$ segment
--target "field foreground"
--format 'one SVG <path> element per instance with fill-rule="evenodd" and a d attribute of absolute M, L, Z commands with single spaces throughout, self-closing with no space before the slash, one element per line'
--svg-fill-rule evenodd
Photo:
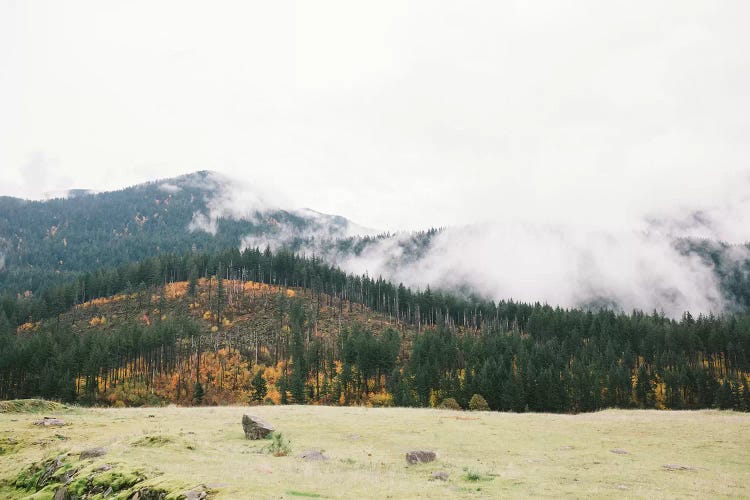
<path fill-rule="evenodd" d="M 189 491 L 206 493 L 209 498 L 415 498 L 477 498 L 543 496 L 650 497 L 750 497 L 750 414 L 713 411 L 672 412 L 619 410 L 577 415 L 491 413 L 420 409 L 380 409 L 352 407 L 294 406 L 264 406 L 260 407 L 144 408 L 108 409 L 59 408 L 36 413 L 0 410 L 0 498 L 51 498 L 62 482 L 68 482 L 68 492 L 86 492 L 97 499 L 111 487 L 110 497 L 129 498 L 139 490 L 141 499 L 163 491 L 178 499 Z M 246 441 L 240 422 L 244 413 L 263 417 L 291 442 L 291 454 L 277 457 L 264 450 L 272 441 Z M 408 466 L 404 453 L 414 449 L 435 450 L 436 462 Z M 46 465 L 62 454 L 61 466 L 36 494 Z M 32 423 L 44 416 L 59 417 L 67 423 L 61 427 L 41 427 Z M 307 450 L 320 450 L 329 460 L 311 462 L 297 456 Z M 80 460 L 81 450 L 103 447 L 106 455 Z M 447 473 L 447 480 L 432 477 L 435 472 Z"/>

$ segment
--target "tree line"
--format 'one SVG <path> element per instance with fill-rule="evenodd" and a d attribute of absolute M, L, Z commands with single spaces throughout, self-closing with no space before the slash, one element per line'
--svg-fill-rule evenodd
<path fill-rule="evenodd" d="M 159 400 L 192 401 L 199 384 L 201 401 L 218 379 L 223 390 L 258 398 L 256 387 L 264 384 L 267 392 L 278 394 L 278 402 L 322 402 L 332 404 L 394 404 L 404 406 L 431 406 L 451 397 L 465 408 L 473 394 L 482 394 L 492 410 L 578 412 L 610 407 L 750 409 L 750 316 L 738 314 L 666 317 L 660 313 L 596 311 L 503 301 L 497 302 L 429 290 L 417 291 L 375 277 L 350 275 L 323 262 L 285 251 L 231 250 L 219 253 L 158 256 L 141 262 L 89 273 L 69 283 L 53 286 L 33 296 L 4 296 L 0 302 L 0 398 L 40 396 L 96 403 L 110 389 L 137 377 L 142 389 Z M 84 301 L 121 292 L 150 291 L 171 282 L 213 278 L 252 281 L 282 287 L 298 287 L 308 291 L 305 299 L 284 299 L 277 333 L 286 337 L 287 347 L 276 356 L 260 357 L 242 348 L 203 344 L 200 323 L 186 315 L 143 326 L 135 321 L 108 333 L 82 332 L 56 320 L 61 313 Z M 348 324 L 324 339 L 311 334 L 317 308 L 374 310 L 393 325 L 377 335 L 364 325 Z M 218 321 L 228 299 L 217 289 L 212 298 Z M 201 375 L 201 367 L 214 360 L 215 356 L 222 377 Z M 20 324 L 40 323 L 35 333 L 17 333 Z M 170 377 L 169 395 L 159 391 L 160 377 Z"/>

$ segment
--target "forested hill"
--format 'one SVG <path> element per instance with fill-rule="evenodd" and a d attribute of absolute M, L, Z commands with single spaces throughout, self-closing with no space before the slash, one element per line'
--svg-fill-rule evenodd
<path fill-rule="evenodd" d="M 232 205 L 239 202 L 226 192 L 230 187 L 230 181 L 218 174 L 203 171 L 175 178 L 143 184 L 116 191 L 94 194 L 79 192 L 69 198 L 44 201 L 32 201 L 0 196 L 0 289 L 14 292 L 35 291 L 53 281 L 60 282 L 83 271 L 114 266 L 147 258 L 164 253 L 211 252 L 231 247 L 240 247 L 243 238 L 256 238 L 260 241 L 280 239 L 293 249 L 316 238 L 339 240 L 357 231 L 347 219 L 306 210 L 287 210 L 263 207 L 262 203 L 246 204 L 241 211 Z M 243 193 L 242 204 L 255 193 Z"/>
<path fill-rule="evenodd" d="M 216 254 L 154 257 L 138 263 L 89 274 L 36 296 L 4 297 L 0 303 L 0 398 L 46 397 L 91 404 L 138 405 L 142 404 L 307 403 L 430 406 L 486 406 L 492 410 L 579 412 L 609 407 L 750 409 L 750 315 L 665 317 L 661 314 L 596 312 L 506 301 L 499 303 L 426 290 L 416 291 L 379 279 L 350 275 L 317 260 L 282 252 L 233 250 Z"/>

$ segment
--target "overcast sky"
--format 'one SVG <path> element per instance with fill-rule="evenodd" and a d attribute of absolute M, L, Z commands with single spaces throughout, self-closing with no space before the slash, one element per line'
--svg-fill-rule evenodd
<path fill-rule="evenodd" d="M 0 193 L 39 198 L 46 192 L 75 187 L 103 190 L 204 169 L 215 170 L 280 193 L 298 205 L 347 216 L 362 225 L 384 229 L 400 229 L 514 218 L 605 226 L 629 224 L 646 216 L 672 216 L 694 210 L 719 210 L 723 219 L 750 205 L 750 1 L 435 2 L 270 1 L 256 2 L 56 1 L 0 0 Z M 747 225 L 729 223 L 721 238 L 750 240 Z"/>

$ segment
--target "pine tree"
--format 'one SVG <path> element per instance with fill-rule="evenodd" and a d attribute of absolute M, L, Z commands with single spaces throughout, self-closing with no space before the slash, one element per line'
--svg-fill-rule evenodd
<path fill-rule="evenodd" d="M 199 405 L 203 403 L 204 394 L 204 390 L 202 385 L 200 382 L 196 382 L 194 386 L 193 394 L 192 399 L 194 404 Z"/>
<path fill-rule="evenodd" d="M 291 351 L 292 361 L 292 371 L 290 387 L 290 391 L 296 403 L 301 404 L 305 402 L 305 383 L 307 372 L 304 348 L 303 333 L 305 317 L 301 302 L 297 300 L 293 302 L 290 313 L 290 324 L 292 332 L 292 347 Z"/>
<path fill-rule="evenodd" d="M 224 284 L 222 276 L 222 269 L 220 265 L 217 274 L 216 310 L 216 322 L 217 326 L 221 325 L 223 305 L 225 298 L 225 293 Z"/>
<path fill-rule="evenodd" d="M 259 369 L 252 380 L 251 385 L 253 391 L 251 396 L 252 400 L 261 403 L 267 395 L 267 383 L 263 375 L 263 370 Z"/>
<path fill-rule="evenodd" d="M 734 401 L 732 384 L 730 380 L 726 378 L 724 378 L 718 390 L 716 399 L 715 404 L 719 409 L 731 409 L 735 407 Z"/>
<path fill-rule="evenodd" d="M 194 264 L 190 268 L 188 280 L 188 295 L 191 297 L 195 297 L 197 289 L 198 281 L 198 271 Z"/>
<path fill-rule="evenodd" d="M 638 371 L 635 389 L 635 395 L 636 401 L 640 408 L 647 408 L 653 406 L 654 394 L 654 388 L 645 365 L 641 365 Z"/>
<path fill-rule="evenodd" d="M 287 394 L 288 388 L 287 376 L 281 376 L 278 382 L 278 387 L 280 394 L 280 402 L 282 405 L 286 405 L 289 403 Z"/>

